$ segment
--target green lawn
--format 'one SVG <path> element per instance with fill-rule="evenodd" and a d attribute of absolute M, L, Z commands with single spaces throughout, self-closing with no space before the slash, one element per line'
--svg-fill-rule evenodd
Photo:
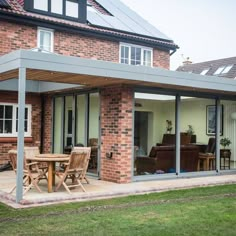
<path fill-rule="evenodd" d="M 212 235 L 221 235 L 230 236 L 236 235 L 236 185 L 228 185 L 224 186 L 210 187 L 150 194 L 105 200 L 80 203 L 63 204 L 50 206 L 16 210 L 1 204 L 0 205 L 0 235 L 86 235 L 107 236 L 120 235 L 124 236 L 141 235 L 155 236 L 174 235 L 189 236 L 199 235 L 203 236 Z"/>

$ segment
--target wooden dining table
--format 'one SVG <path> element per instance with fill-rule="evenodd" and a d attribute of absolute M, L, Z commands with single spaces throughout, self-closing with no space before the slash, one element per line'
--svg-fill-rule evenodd
<path fill-rule="evenodd" d="M 27 158 L 27 160 L 31 161 L 40 162 L 47 162 L 48 164 L 48 191 L 49 193 L 53 192 L 53 187 L 55 184 L 55 163 L 58 162 L 64 162 L 69 161 L 69 155 L 63 154 L 57 154 L 47 153 L 45 154 L 39 154 L 34 157 Z"/>

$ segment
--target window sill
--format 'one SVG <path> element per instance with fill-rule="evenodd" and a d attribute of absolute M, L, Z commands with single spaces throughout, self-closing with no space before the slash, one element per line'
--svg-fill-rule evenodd
<path fill-rule="evenodd" d="M 0 137 L 0 143 L 17 143 L 17 137 Z M 33 138 L 31 137 L 25 137 L 24 140 L 25 143 L 29 143 L 33 142 Z"/>

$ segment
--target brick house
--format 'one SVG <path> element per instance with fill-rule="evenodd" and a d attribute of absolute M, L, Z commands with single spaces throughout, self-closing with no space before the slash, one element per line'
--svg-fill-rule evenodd
<path fill-rule="evenodd" d="M 39 146 L 41 152 L 66 152 L 73 146 L 79 144 L 93 147 L 94 151 L 88 171 L 104 180 L 122 183 L 148 178 L 160 178 L 160 172 L 173 177 L 200 171 L 197 167 L 199 148 L 208 142 L 209 135 L 216 138 L 215 164 L 211 171 L 220 172 L 220 109 L 222 104 L 229 110 L 224 125 L 230 131 L 235 124 L 230 120 L 230 115 L 236 112 L 236 86 L 235 81 L 180 72 L 169 71 L 170 56 L 179 48 L 173 41 L 152 26 L 118 0 L 27 0 L 0 0 L 0 93 L 0 163 L 7 162 L 7 151 L 17 146 L 18 101 L 21 86 L 19 81 L 26 78 L 25 126 L 24 143 L 29 146 Z M 181 133 L 185 133 L 188 125 L 193 126 L 198 140 L 203 145 L 183 143 Z M 161 148 L 151 157 L 150 148 L 164 141 L 163 136 L 168 131 L 168 136 L 172 140 L 168 147 Z M 236 160 L 236 153 L 231 160 L 233 167 Z M 166 120 L 172 125 L 166 130 Z M 142 160 L 139 156 L 150 156 Z M 168 160 L 160 160 L 168 155 Z M 230 137 L 235 138 L 235 131 Z M 156 156 L 160 161 L 156 163 Z"/>

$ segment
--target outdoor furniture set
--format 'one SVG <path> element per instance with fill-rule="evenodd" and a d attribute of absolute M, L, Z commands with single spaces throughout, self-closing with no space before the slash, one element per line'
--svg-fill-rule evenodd
<path fill-rule="evenodd" d="M 56 192 L 63 185 L 67 192 L 71 194 L 70 188 L 81 187 L 84 192 L 86 191 L 82 183 L 84 181 L 89 182 L 86 176 L 91 150 L 91 147 L 77 147 L 73 149 L 70 155 L 62 154 L 39 154 L 39 150 L 38 147 L 24 147 L 24 159 L 23 176 L 23 180 L 24 194 L 28 191 L 34 186 L 38 192 L 43 192 L 39 186 L 39 182 L 43 179 L 47 179 L 48 191 L 49 193 L 53 192 L 53 187 L 55 184 L 55 176 L 59 177 L 59 181 L 55 189 Z M 15 172 L 17 172 L 17 150 L 9 150 L 9 156 L 12 167 Z M 59 169 L 55 169 L 55 163 L 60 163 Z M 11 193 L 15 190 L 16 186 L 14 186 L 10 192 Z M 67 179 L 71 179 L 72 183 L 70 185 Z"/>

